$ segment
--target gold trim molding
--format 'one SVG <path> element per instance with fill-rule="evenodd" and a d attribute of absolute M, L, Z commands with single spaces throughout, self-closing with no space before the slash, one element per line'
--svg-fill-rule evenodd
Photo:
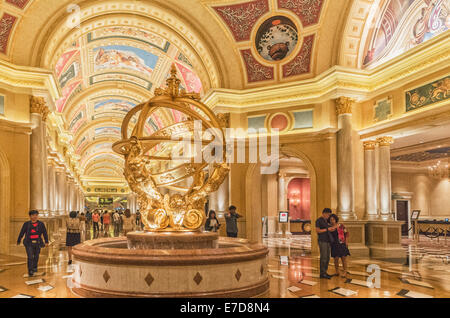
<path fill-rule="evenodd" d="M 389 146 L 394 143 L 394 141 L 393 137 L 385 136 L 381 137 L 378 137 L 376 140 L 376 141 L 379 145 L 381 147 L 385 146 Z"/>
<path fill-rule="evenodd" d="M 42 115 L 42 120 L 45 122 L 50 111 L 49 110 L 48 106 L 47 106 L 44 98 L 42 97 L 31 96 L 30 99 L 30 113 L 33 113 Z"/>
<path fill-rule="evenodd" d="M 374 150 L 377 144 L 378 143 L 374 140 L 368 140 L 370 141 L 365 141 L 363 142 L 364 150 Z"/>

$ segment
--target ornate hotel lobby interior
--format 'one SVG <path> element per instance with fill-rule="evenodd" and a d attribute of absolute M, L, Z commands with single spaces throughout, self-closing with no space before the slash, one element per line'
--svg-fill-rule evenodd
<path fill-rule="evenodd" d="M 450 298 L 450 0 L 0 0 L 0 298 L 241 298 L 268 299 L 333 298 Z"/>

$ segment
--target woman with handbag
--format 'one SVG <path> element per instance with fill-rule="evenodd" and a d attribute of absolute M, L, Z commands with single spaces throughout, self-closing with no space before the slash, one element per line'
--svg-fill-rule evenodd
<path fill-rule="evenodd" d="M 331 245 L 331 255 L 334 259 L 335 271 L 337 272 L 332 276 L 339 276 L 339 259 L 341 259 L 343 266 L 344 273 L 340 276 L 345 279 L 347 275 L 347 256 L 351 256 L 348 247 L 348 240 L 349 234 L 346 228 L 343 224 L 339 223 L 339 219 L 336 214 L 332 214 L 329 219 L 332 228 L 336 229 L 335 231 L 329 232 L 333 238 Z"/>
<path fill-rule="evenodd" d="M 79 218 L 77 218 L 77 212 L 73 211 L 69 213 L 69 218 L 66 222 L 66 227 L 67 231 L 66 238 L 66 245 L 68 249 L 68 256 L 69 258 L 68 265 L 72 264 L 72 247 L 81 243 L 81 223 Z"/>

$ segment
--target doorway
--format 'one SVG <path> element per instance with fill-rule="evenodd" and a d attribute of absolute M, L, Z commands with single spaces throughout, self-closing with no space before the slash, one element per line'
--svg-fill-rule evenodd
<path fill-rule="evenodd" d="M 408 236 L 409 224 L 408 201 L 404 200 L 397 200 L 396 203 L 396 212 L 397 210 L 396 216 L 396 220 L 405 222 L 402 226 L 401 228 L 402 236 Z"/>

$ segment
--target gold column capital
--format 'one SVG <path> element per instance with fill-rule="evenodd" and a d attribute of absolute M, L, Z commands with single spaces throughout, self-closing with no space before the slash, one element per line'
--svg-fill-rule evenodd
<path fill-rule="evenodd" d="M 365 141 L 363 142 L 364 150 L 374 150 L 376 146 L 377 142 L 374 140 L 368 140 L 370 141 Z"/>
<path fill-rule="evenodd" d="M 348 114 L 352 114 L 352 107 L 354 100 L 350 98 L 346 97 L 340 97 L 335 100 L 336 106 L 336 112 L 339 117 L 339 115 Z"/>
<path fill-rule="evenodd" d="M 47 117 L 50 112 L 48 106 L 47 106 L 44 98 L 42 97 L 31 96 L 30 99 L 30 113 L 42 114 L 42 120 L 46 122 Z"/>
<path fill-rule="evenodd" d="M 390 146 L 394 141 L 393 137 L 388 136 L 384 136 L 376 139 L 376 141 L 379 145 L 380 147 L 385 146 Z"/>

